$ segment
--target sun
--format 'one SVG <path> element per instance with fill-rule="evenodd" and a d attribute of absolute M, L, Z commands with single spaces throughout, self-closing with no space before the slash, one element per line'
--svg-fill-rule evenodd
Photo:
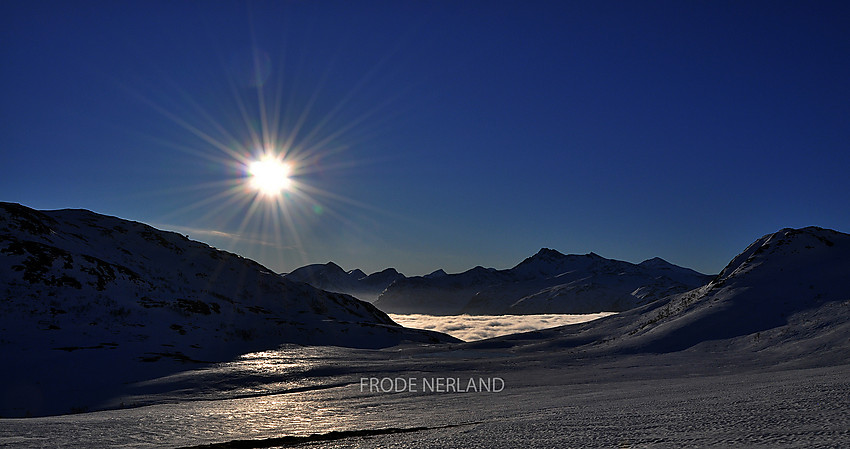
<path fill-rule="evenodd" d="M 249 182 L 249 186 L 263 196 L 269 198 L 275 198 L 281 195 L 291 184 L 290 173 L 291 175 L 291 165 L 273 156 L 268 155 L 252 162 L 248 166 Z"/>

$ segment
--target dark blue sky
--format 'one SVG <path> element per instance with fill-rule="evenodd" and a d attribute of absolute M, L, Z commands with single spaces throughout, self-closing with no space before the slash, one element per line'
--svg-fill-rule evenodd
<path fill-rule="evenodd" d="M 43 209 L 82 208 L 153 224 L 256 259 L 280 272 L 331 259 L 346 268 L 373 271 L 392 266 L 411 276 L 436 270 L 461 271 L 478 264 L 506 269 L 543 247 L 639 262 L 655 256 L 713 274 L 754 239 L 784 227 L 820 226 L 850 232 L 850 26 L 850 6 L 845 2 L 648 1 L 526 2 L 389 1 L 155 2 L 7 1 L 0 3 L 0 149 L 0 199 Z M 246 187 L 245 165 L 263 149 L 283 152 L 293 166 L 293 188 L 279 201 L 264 201 Z"/>

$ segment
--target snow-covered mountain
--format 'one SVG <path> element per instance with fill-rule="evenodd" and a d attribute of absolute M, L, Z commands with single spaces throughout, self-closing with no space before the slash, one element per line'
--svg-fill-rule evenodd
<path fill-rule="evenodd" d="M 434 275 L 398 280 L 387 288 L 374 304 L 380 309 L 390 313 L 420 313 L 446 315 L 465 313 L 472 314 L 586 313 L 627 310 L 672 294 L 687 291 L 708 282 L 712 277 L 667 262 L 657 257 L 638 264 L 604 258 L 593 253 L 585 255 L 566 255 L 554 250 L 545 248 L 510 269 L 500 270 L 477 267 L 463 273 Z"/>
<path fill-rule="evenodd" d="M 315 347 L 291 348 L 251 355 L 238 361 L 159 379 L 157 383 L 171 386 L 153 395 L 139 395 L 136 404 L 152 404 L 136 409 L 29 420 L 0 420 L 0 439 L 8 445 L 27 447 L 102 447 L 125 446 L 162 447 L 229 447 L 315 444 L 339 447 L 594 447 L 643 446 L 798 447 L 847 447 L 847 376 L 850 353 L 850 235 L 815 228 L 786 229 L 759 239 L 731 262 L 721 274 L 705 286 L 593 322 L 461 344 L 418 346 L 372 351 Z M 503 379 L 506 387 L 499 394 L 467 389 L 461 394 L 423 393 L 425 379 Z M 360 391 L 357 379 L 363 377 L 421 379 L 411 392 L 389 394 Z M 301 360 L 307 363 L 298 374 L 311 378 L 327 375 L 310 389 L 294 388 L 268 373 L 286 372 Z"/>
<path fill-rule="evenodd" d="M 360 269 L 346 271 L 332 261 L 325 264 L 313 264 L 301 267 L 283 276 L 287 279 L 299 282 L 303 282 L 326 291 L 348 294 L 364 301 L 373 302 L 391 283 L 406 277 L 393 268 L 388 268 L 382 271 L 367 275 Z"/>
<path fill-rule="evenodd" d="M 609 353 L 622 352 L 645 352 L 662 353 L 678 351 L 698 346 L 708 350 L 727 351 L 733 348 L 774 353 L 792 361 L 793 357 L 817 353 L 822 360 L 846 361 L 850 354 L 850 235 L 816 227 L 784 229 L 758 239 L 727 265 L 722 272 L 706 285 L 623 313 L 587 323 L 501 338 L 502 342 L 488 341 L 483 345 L 504 344 L 512 340 L 511 345 L 535 349 L 581 347 Z"/>
<path fill-rule="evenodd" d="M 9 363 L 3 377 L 14 376 L 22 382 L 47 369 L 74 375 L 74 380 L 55 375 L 44 382 L 87 382 L 104 376 L 117 380 L 160 363 L 227 360 L 241 353 L 275 348 L 284 343 L 362 347 L 387 347 L 405 341 L 428 342 L 456 341 L 442 334 L 402 328 L 370 304 L 342 294 L 321 291 L 306 284 L 289 281 L 252 261 L 189 239 L 177 233 L 161 231 L 143 224 L 81 210 L 37 211 L 14 203 L 0 203 L 0 357 Z"/>
<path fill-rule="evenodd" d="M 344 295 L 320 291 L 307 285 L 282 279 L 258 263 L 173 233 L 158 230 L 144 224 L 96 214 L 85 210 L 36 211 L 16 204 L 2 203 L 0 207 L 0 236 L 2 260 L 0 275 L 4 298 L 3 327 L 26 321 L 50 329 L 66 343 L 78 338 L 84 347 L 88 335 L 128 332 L 174 345 L 192 353 L 215 342 L 252 341 L 273 343 L 334 344 L 381 346 L 406 338 L 421 339 L 425 334 L 405 333 L 383 313 L 369 304 Z"/>

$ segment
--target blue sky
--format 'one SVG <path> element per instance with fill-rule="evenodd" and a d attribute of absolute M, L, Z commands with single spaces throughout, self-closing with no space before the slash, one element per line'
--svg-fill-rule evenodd
<path fill-rule="evenodd" d="M 56 2 L 0 2 L 0 164 L 0 199 L 41 209 L 80 208 L 153 224 L 255 259 L 278 271 L 329 261 L 370 272 L 392 266 L 411 276 L 443 268 L 452 273 L 480 265 L 507 269 L 543 247 L 637 262 L 656 256 L 708 273 L 716 272 L 757 237 L 784 227 L 820 226 L 850 232 L 850 82 L 850 7 L 846 2 L 634 1 L 555 2 L 495 1 Z M 292 187 L 279 198 L 265 199 L 247 187 L 246 165 L 264 151 L 276 151 L 292 165 Z"/>

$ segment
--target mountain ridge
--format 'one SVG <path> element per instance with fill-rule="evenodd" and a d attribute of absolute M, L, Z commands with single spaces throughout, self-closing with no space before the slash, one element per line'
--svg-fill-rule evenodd
<path fill-rule="evenodd" d="M 793 364 L 796 357 L 817 360 L 821 363 L 846 363 L 850 338 L 850 234 L 816 227 L 786 228 L 759 238 L 731 260 L 723 271 L 706 284 L 690 291 L 676 294 L 622 313 L 586 323 L 501 337 L 468 344 L 472 347 L 511 347 L 518 351 L 575 350 L 596 354 L 639 353 L 667 353 L 691 350 L 769 354 L 782 363 Z"/>
<path fill-rule="evenodd" d="M 605 258 L 593 252 L 581 255 L 562 253 L 554 249 L 544 247 L 511 268 L 500 270 L 479 265 L 461 273 L 447 273 L 441 268 L 426 275 L 407 277 L 391 268 L 367 276 L 359 269 L 346 271 L 333 262 L 306 265 L 284 275 L 288 279 L 306 283 L 321 289 L 348 294 L 373 303 L 391 313 L 419 313 L 446 315 L 466 313 L 482 314 L 589 313 L 625 310 L 661 297 L 665 294 L 680 292 L 703 284 L 712 278 L 689 268 L 677 266 L 659 257 L 651 258 L 637 264 Z M 632 283 L 632 290 L 599 296 L 594 299 L 578 298 L 584 304 L 552 304 L 552 298 L 563 297 L 571 288 L 553 279 L 582 270 L 630 271 L 632 275 L 640 271 L 649 277 L 643 282 Z M 494 289 L 504 291 L 504 286 L 520 282 L 529 283 L 523 291 L 512 291 L 512 298 L 503 297 L 498 300 L 499 304 L 488 304 L 484 296 L 492 297 Z M 592 289 L 595 284 L 572 285 L 572 289 Z M 648 278 L 666 278 L 663 282 L 655 282 Z M 417 301 L 416 297 L 427 296 L 427 300 Z M 582 279 L 575 278 L 570 280 L 574 284 Z M 534 283 L 539 284 L 536 290 L 530 287 Z M 586 272 L 588 278 L 595 274 Z"/>
<path fill-rule="evenodd" d="M 326 293 L 305 285 L 285 280 L 257 262 L 189 239 L 177 233 L 159 230 L 143 223 L 97 214 L 83 209 L 65 209 L 53 211 L 37 211 L 15 203 L 0 203 L 0 253 L 4 261 L 0 278 L 5 286 L 7 299 L 14 299 L 13 291 L 30 297 L 34 294 L 54 298 L 47 302 L 61 302 L 62 294 L 83 295 L 90 293 L 131 309 L 130 315 L 144 315 L 154 309 L 181 309 L 175 301 L 196 304 L 198 309 L 222 311 L 229 308 L 240 309 L 237 316 L 269 315 L 248 310 L 261 305 L 249 303 L 252 297 L 262 298 L 263 308 L 276 307 L 274 300 L 286 302 L 306 316 L 312 311 L 337 311 L 347 320 L 363 319 L 365 323 L 395 326 L 387 316 L 369 304 L 344 295 Z M 309 308 L 299 304 L 299 296 L 313 299 Z M 281 342 L 302 343 L 296 339 Z M 248 326 L 257 331 L 256 322 Z M 271 333 L 285 332 L 269 328 Z M 277 290 L 282 298 L 274 299 Z"/>
<path fill-rule="evenodd" d="M 312 264 L 300 267 L 282 276 L 288 280 L 305 283 L 322 290 L 347 294 L 367 302 L 372 302 L 391 284 L 397 280 L 406 277 L 394 268 L 389 268 L 367 275 L 360 268 L 346 271 L 334 262 L 328 262 L 324 264 Z"/>
<path fill-rule="evenodd" d="M 510 269 L 500 270 L 476 267 L 461 273 L 400 279 L 388 286 L 374 303 L 380 309 L 393 313 L 420 313 L 441 315 L 468 314 L 494 314 L 585 313 L 627 310 L 671 294 L 689 290 L 708 282 L 712 277 L 687 268 L 679 267 L 659 258 L 649 259 L 639 264 L 605 258 L 593 252 L 584 255 L 566 254 L 547 248 L 543 248 Z"/>

